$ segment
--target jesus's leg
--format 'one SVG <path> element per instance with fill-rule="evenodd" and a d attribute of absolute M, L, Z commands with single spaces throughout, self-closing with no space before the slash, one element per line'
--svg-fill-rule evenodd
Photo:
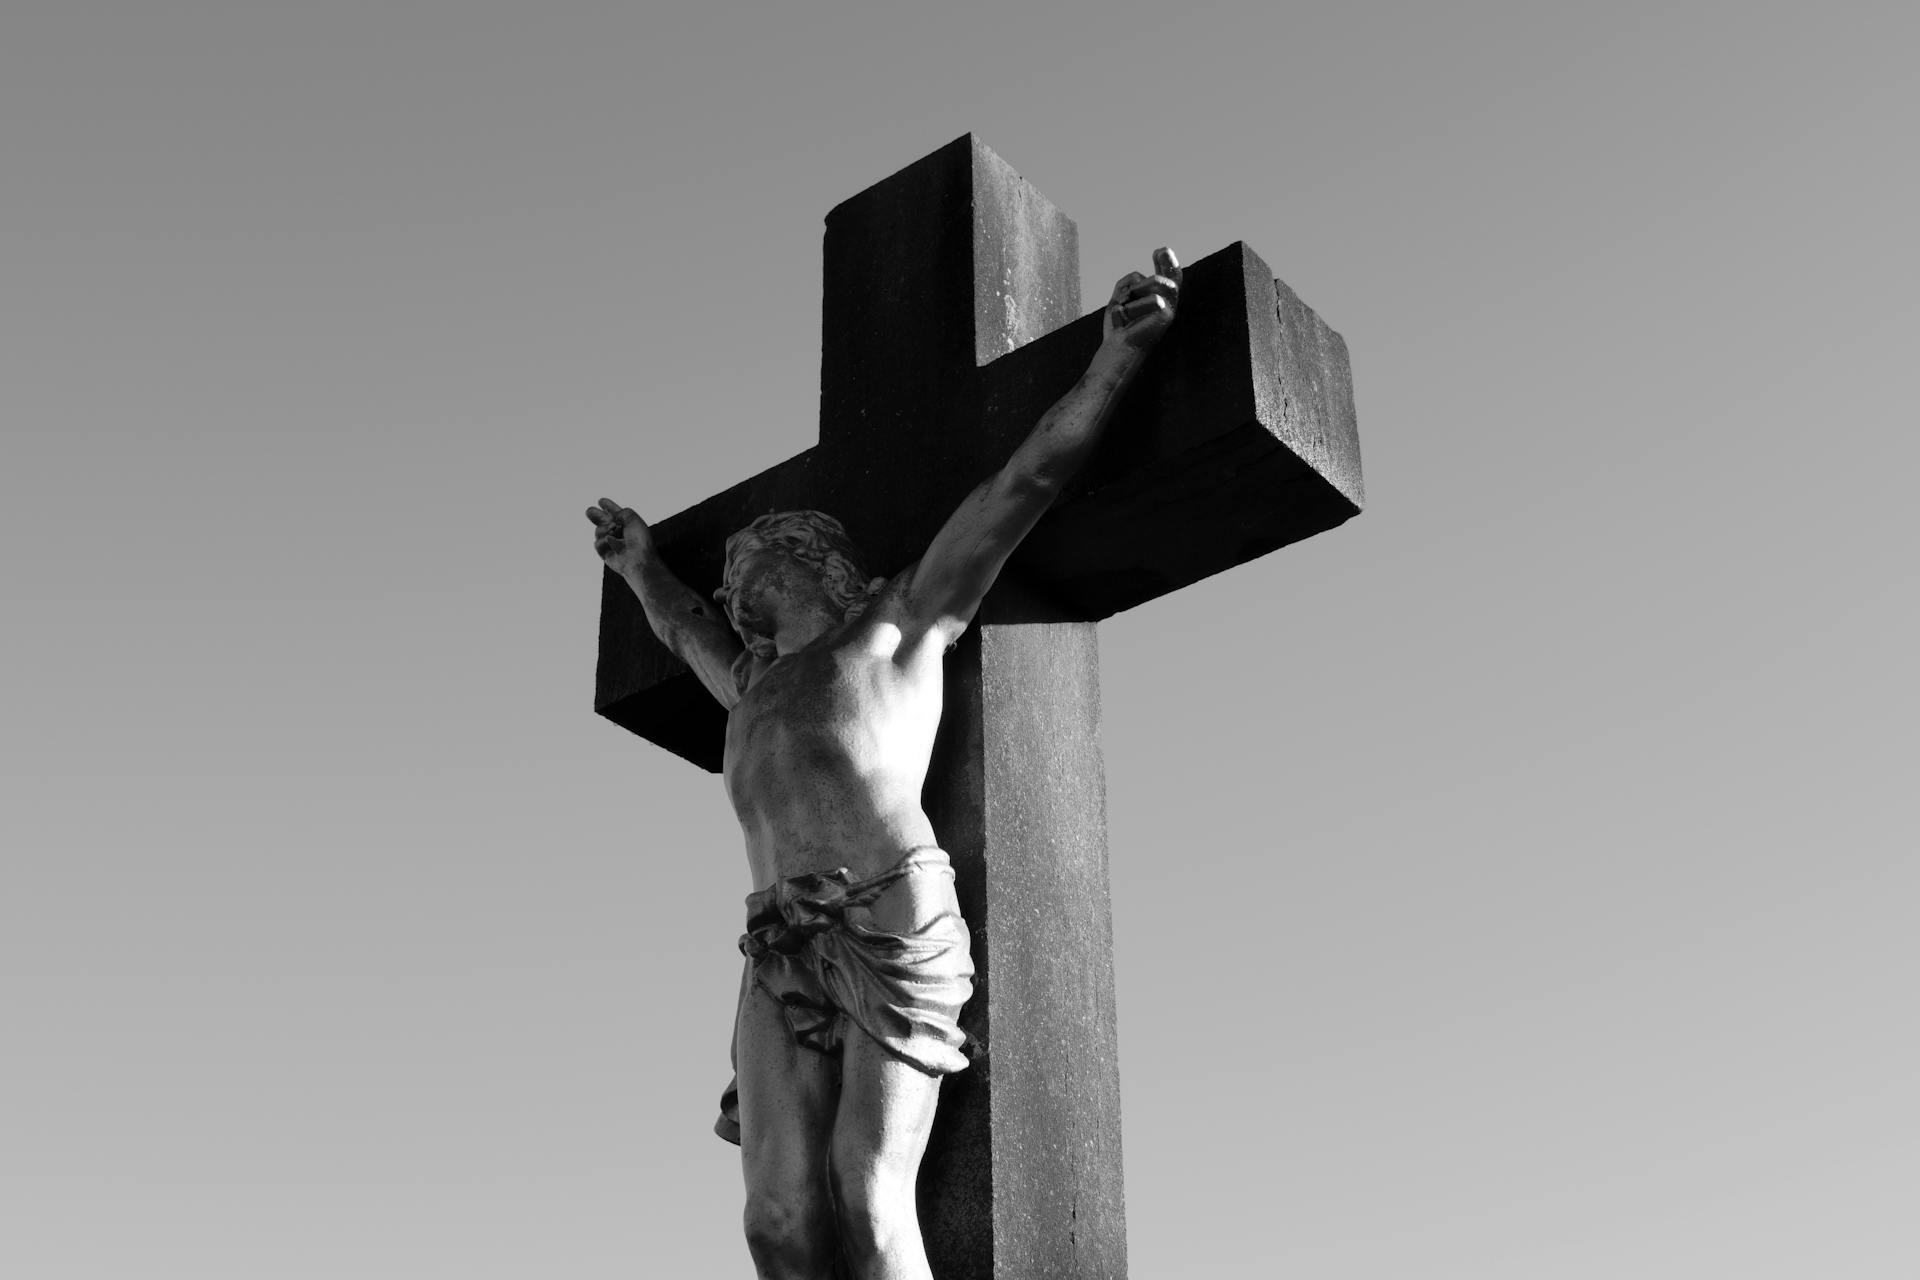
<path fill-rule="evenodd" d="M 795 1043 L 779 1004 L 749 983 L 743 990 L 735 1046 L 741 1125 L 741 1148 L 747 1195 L 745 1222 L 748 1243 L 760 1280 L 829 1280 L 837 1252 L 835 1220 L 827 1178 L 827 1155 L 838 1092 L 839 1063 Z"/>
<path fill-rule="evenodd" d="M 831 1176 L 837 1206 L 842 1246 L 858 1280 L 931 1280 L 918 1223 L 915 1194 L 917 1174 L 935 1114 L 940 1080 L 893 1057 L 866 1035 L 851 1029 L 846 1038 L 840 1104 L 832 1135 Z"/>

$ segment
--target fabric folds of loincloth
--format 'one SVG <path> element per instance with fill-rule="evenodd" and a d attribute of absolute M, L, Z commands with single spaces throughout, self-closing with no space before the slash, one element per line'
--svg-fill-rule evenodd
<path fill-rule="evenodd" d="M 968 1066 L 967 1041 L 956 1020 L 972 992 L 971 938 L 949 891 L 944 906 L 921 914 L 909 932 L 890 932 L 873 926 L 871 905 L 904 878 L 926 876 L 953 878 L 952 864 L 943 850 L 923 847 L 878 875 L 857 882 L 846 868 L 785 878 L 747 896 L 747 930 L 738 943 L 749 964 L 752 981 L 741 997 L 749 1000 L 756 990 L 777 1001 L 798 1046 L 828 1055 L 839 1054 L 849 1022 L 895 1057 L 930 1075 L 945 1075 Z M 735 1145 L 740 1142 L 737 1080 L 724 1092 L 715 1132 Z"/>

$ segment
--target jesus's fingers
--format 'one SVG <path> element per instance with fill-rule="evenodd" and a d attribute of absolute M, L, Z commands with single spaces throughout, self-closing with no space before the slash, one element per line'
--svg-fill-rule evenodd
<path fill-rule="evenodd" d="M 1167 300 L 1156 294 L 1150 294 L 1144 297 L 1136 299 L 1121 306 L 1118 312 L 1118 321 L 1121 326 L 1125 327 L 1168 306 Z"/>
<path fill-rule="evenodd" d="M 1150 295 L 1157 295 L 1171 299 L 1177 295 L 1179 287 L 1176 281 L 1164 276 L 1144 276 L 1128 291 L 1125 300 L 1130 301 Z"/>
<path fill-rule="evenodd" d="M 1110 302 L 1112 304 L 1119 304 L 1131 297 L 1136 286 L 1148 278 L 1140 272 L 1129 272 L 1116 282 Z"/>
<path fill-rule="evenodd" d="M 1169 248 L 1163 246 L 1155 251 L 1153 256 L 1156 273 L 1171 280 L 1177 285 L 1181 279 L 1181 267 L 1173 251 Z"/>

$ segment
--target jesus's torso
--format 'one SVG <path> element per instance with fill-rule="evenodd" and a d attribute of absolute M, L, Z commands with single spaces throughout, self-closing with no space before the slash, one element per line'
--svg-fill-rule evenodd
<path fill-rule="evenodd" d="M 868 617 L 800 651 L 756 666 L 749 688 L 729 713 L 723 775 L 742 830 L 755 888 L 804 872 L 846 868 L 860 879 L 886 869 L 912 849 L 938 843 L 919 801 L 941 712 L 941 662 L 938 652 L 899 661 L 898 630 L 880 617 Z"/>

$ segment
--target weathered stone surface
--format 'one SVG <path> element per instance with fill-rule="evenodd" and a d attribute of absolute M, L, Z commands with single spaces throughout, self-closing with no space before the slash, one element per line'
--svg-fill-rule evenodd
<path fill-rule="evenodd" d="M 1113 1280 L 1126 1274 L 1116 1035 L 1094 620 L 1340 523 L 1358 511 L 1362 495 L 1345 345 L 1242 244 L 1187 266 L 1179 315 L 1073 489 L 1022 546 L 946 664 L 946 708 L 922 803 L 955 864 L 961 907 L 974 933 L 975 995 L 961 1022 L 988 1050 L 972 1069 L 948 1078 L 920 1181 L 922 1220 L 934 1273 L 944 1280 Z M 1074 224 L 969 135 L 840 205 L 827 216 L 820 444 L 653 527 L 668 564 L 697 591 L 717 585 L 725 537 L 766 511 L 810 507 L 835 513 L 889 576 L 917 555 L 967 491 L 1001 462 L 1047 408 L 1076 381 L 1099 341 L 1099 316 L 1080 317 Z M 596 705 L 601 714 L 704 767 L 719 770 L 725 717 L 685 668 L 655 641 L 629 589 L 606 575 Z"/>
<path fill-rule="evenodd" d="M 1107 879 L 1104 777 L 1099 742 L 1098 657 L 1094 623 L 1067 620 L 1045 599 L 1014 585 L 991 595 L 976 627 L 947 658 L 947 711 L 923 802 L 956 863 L 961 907 L 973 929 L 977 987 L 961 1026 L 988 1046 L 985 1059 L 944 1083 L 941 1110 L 921 1177 L 921 1215 L 934 1273 L 944 1280 L 1021 1276 L 1122 1277 L 1127 1273 L 1111 915 Z"/>

